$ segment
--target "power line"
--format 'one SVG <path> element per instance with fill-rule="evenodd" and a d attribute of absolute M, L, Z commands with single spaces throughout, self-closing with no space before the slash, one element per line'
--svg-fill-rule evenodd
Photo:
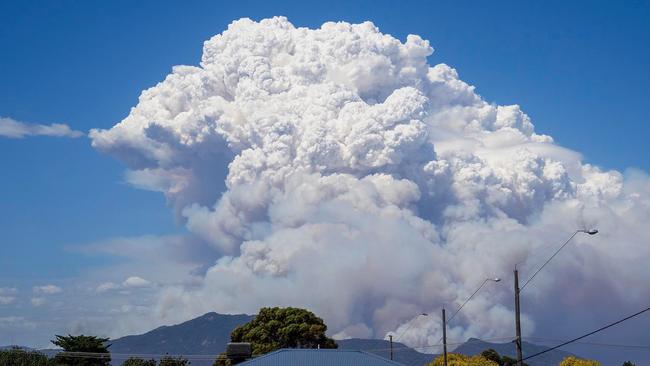
<path fill-rule="evenodd" d="M 62 356 L 80 358 L 105 358 L 109 357 L 119 359 L 131 357 L 145 358 L 178 357 L 182 357 L 191 360 L 213 359 L 220 355 L 216 354 L 171 354 L 167 353 L 163 354 L 147 353 L 105 353 L 83 352 L 74 352 L 60 351 L 56 354 Z M 400 351 L 413 350 L 415 351 L 440 347 L 443 347 L 442 343 L 437 344 L 430 344 L 413 348 L 405 345 L 393 348 L 396 352 Z M 513 338 L 511 337 L 498 337 L 492 338 L 481 339 L 481 341 L 489 341 L 508 340 Z M 373 349 L 363 349 L 363 351 L 368 352 L 389 351 L 391 348 L 377 348 Z M 452 343 L 448 343 L 448 345 L 461 345 L 467 343 L 471 343 L 471 341 L 453 341 Z M 423 352 L 418 353 L 422 353 L 427 354 Z"/>
<path fill-rule="evenodd" d="M 541 267 L 523 284 L 519 290 L 521 292 L 532 279 L 550 262 L 577 234 L 581 231 L 575 231 L 564 243 L 551 257 L 547 259 Z"/>
<path fill-rule="evenodd" d="M 421 313 L 414 319 L 410 322 L 409 323 L 408 327 L 403 331 L 396 337 L 395 342 L 396 342 L 409 330 L 410 330 L 413 325 L 414 322 L 422 316 L 427 316 L 429 315 L 425 313 Z"/>
<path fill-rule="evenodd" d="M 619 344 L 600 342 L 579 342 L 577 341 L 573 343 L 584 345 L 592 346 L 613 347 L 623 348 L 638 349 L 645 349 L 650 350 L 650 345 L 626 344 Z M 536 343 L 555 342 L 565 342 L 567 339 L 548 338 L 536 337 L 527 337 L 527 339 L 533 339 Z"/>
<path fill-rule="evenodd" d="M 604 330 L 628 320 L 644 313 L 650 311 L 650 307 L 647 308 L 627 317 L 602 327 L 596 330 L 581 336 L 568 341 L 562 343 L 556 346 L 552 347 L 548 349 L 523 358 L 522 361 L 532 358 L 551 351 L 566 345 L 577 341 Z"/>

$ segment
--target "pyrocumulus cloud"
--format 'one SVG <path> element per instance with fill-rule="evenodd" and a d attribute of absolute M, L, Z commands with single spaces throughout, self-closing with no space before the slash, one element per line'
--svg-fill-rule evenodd
<path fill-rule="evenodd" d="M 526 292 L 531 302 L 525 310 L 526 334 L 545 328 L 548 303 L 566 309 L 568 322 L 580 323 L 579 309 L 589 306 L 594 317 L 607 312 L 606 296 L 624 310 L 650 301 L 645 260 L 649 257 L 647 223 L 650 218 L 650 181 L 645 173 L 606 171 L 583 162 L 580 154 L 555 144 L 551 137 L 536 133 L 529 117 L 516 105 L 499 106 L 486 101 L 447 64 L 429 65 L 432 46 L 417 35 L 409 35 L 404 42 L 382 33 L 372 24 L 325 23 L 318 29 L 296 28 L 284 17 L 255 21 L 244 19 L 233 22 L 227 30 L 205 42 L 200 66 L 178 66 L 159 84 L 143 92 L 129 116 L 109 130 L 92 130 L 92 146 L 121 160 L 129 169 L 127 179 L 139 187 L 163 192 L 186 227 L 222 254 L 197 287 L 171 286 L 161 290 L 157 311 L 161 318 L 179 320 L 208 311 L 253 313 L 262 305 L 306 306 L 323 317 L 336 337 L 384 337 L 388 331 L 400 333 L 413 322 L 401 341 L 418 346 L 435 343 L 440 337 L 439 317 L 415 318 L 421 311 L 436 314 L 443 305 L 453 310 L 487 277 L 510 277 L 516 263 L 524 275 L 577 229 L 597 227 L 602 233 L 593 237 L 580 236 Z M 513 335 L 511 282 L 487 286 L 450 326 L 450 339 L 462 340 L 470 336 L 500 337 Z M 627 286 L 639 289 L 633 296 L 619 297 Z"/>

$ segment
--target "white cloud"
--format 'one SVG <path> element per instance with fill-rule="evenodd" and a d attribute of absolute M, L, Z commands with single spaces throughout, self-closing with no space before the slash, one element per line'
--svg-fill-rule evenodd
<path fill-rule="evenodd" d="M 151 286 L 151 282 L 148 281 L 140 277 L 136 276 L 132 276 L 128 278 L 122 283 L 122 287 L 127 288 L 140 288 L 147 287 Z"/>
<path fill-rule="evenodd" d="M 12 288 L 4 287 L 6 288 L 0 287 L 0 295 L 16 294 L 17 290 L 16 288 Z"/>
<path fill-rule="evenodd" d="M 49 125 L 33 124 L 17 121 L 11 118 L 0 117 L 0 136 L 11 138 L 23 138 L 29 136 L 41 136 L 64 137 L 76 138 L 86 135 L 80 131 L 72 130 L 67 124 L 57 124 L 57 123 Z"/>
<path fill-rule="evenodd" d="M 14 296 L 0 296 L 0 305 L 8 305 L 13 303 L 16 299 Z"/>
<path fill-rule="evenodd" d="M 131 276 L 126 278 L 123 282 L 119 284 L 112 282 L 107 282 L 103 283 L 96 287 L 95 291 L 99 293 L 116 290 L 134 289 L 151 287 L 153 284 L 149 281 L 143 278 L 136 276 Z"/>
<path fill-rule="evenodd" d="M 42 306 L 43 305 L 47 302 L 45 298 L 43 297 L 34 297 L 32 298 L 31 299 L 31 304 L 36 307 Z"/>
<path fill-rule="evenodd" d="M 33 292 L 37 294 L 53 295 L 62 292 L 62 289 L 55 285 L 50 284 L 41 286 L 36 286 L 33 288 Z"/>
<path fill-rule="evenodd" d="M 112 282 L 106 282 L 101 284 L 96 288 L 96 292 L 102 293 L 103 292 L 119 289 L 120 287 L 119 285 Z"/>
<path fill-rule="evenodd" d="M 26 319 L 24 317 L 18 316 L 7 316 L 5 317 L 0 317 L 0 325 L 5 325 L 9 324 L 25 322 Z"/>
<path fill-rule="evenodd" d="M 19 329 L 35 330 L 36 324 L 32 321 L 22 316 L 4 316 L 0 318 L 0 329 L 8 329 L 12 331 Z"/>
<path fill-rule="evenodd" d="M 590 307 L 593 319 L 612 315 L 601 298 L 620 298 L 619 308 L 634 308 L 650 302 L 645 260 L 650 254 L 650 234 L 645 228 L 650 217 L 650 179 L 645 173 L 606 171 L 582 162 L 580 154 L 554 144 L 552 137 L 536 134 L 530 118 L 517 105 L 499 106 L 485 101 L 446 64 L 428 65 L 427 58 L 433 51 L 427 41 L 410 34 L 404 43 L 380 32 L 373 24 L 326 23 L 319 29 L 296 28 L 282 17 L 258 22 L 242 19 L 205 43 L 200 67 L 177 66 L 165 80 L 142 93 L 139 102 L 125 119 L 109 130 L 91 130 L 92 146 L 122 160 L 130 169 L 126 179 L 138 187 L 163 192 L 189 231 L 225 254 L 203 276 L 200 286 L 168 285 L 161 290 L 156 313 L 161 319 L 180 320 L 211 310 L 254 313 L 262 305 L 307 306 L 325 318 L 333 334 L 383 337 L 386 332 L 402 330 L 417 314 L 459 305 L 486 277 L 509 276 L 516 263 L 528 274 L 555 243 L 559 244 L 576 229 L 598 227 L 602 233 L 595 237 L 579 236 L 527 292 L 532 303 L 525 309 L 526 333 L 549 331 L 557 300 L 564 305 L 567 326 L 582 330 L 581 310 Z M 450 327 L 450 337 L 461 340 L 471 336 L 495 337 L 512 336 L 511 286 L 504 283 L 481 290 Z M 402 340 L 414 346 L 436 343 L 441 333 L 437 316 L 416 323 Z M 630 288 L 636 289 L 634 296 L 616 296 Z"/>

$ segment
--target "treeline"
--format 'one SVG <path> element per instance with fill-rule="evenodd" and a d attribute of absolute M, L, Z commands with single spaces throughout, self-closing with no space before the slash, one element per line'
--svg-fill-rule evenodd
<path fill-rule="evenodd" d="M 66 336 L 57 335 L 55 340 L 51 340 L 53 344 L 63 349 L 51 358 L 39 351 L 14 348 L 0 350 L 0 366 L 110 366 L 111 362 L 111 356 L 108 349 L 111 346 L 107 344 L 109 339 L 83 335 L 75 336 L 70 335 Z M 181 357 L 175 357 L 167 356 L 158 361 L 151 359 L 147 360 L 133 357 L 126 360 L 121 366 L 189 366 L 191 362 Z"/>
<path fill-rule="evenodd" d="M 92 356 L 81 354 L 73 354 L 62 352 L 54 357 L 49 358 L 44 354 L 38 351 L 21 349 L 22 348 L 13 348 L 11 349 L 0 350 L 0 365 L 5 366 L 101 366 L 110 365 L 111 358 L 109 354 L 103 357 Z M 190 366 L 190 361 L 181 357 L 173 357 L 167 356 L 158 361 L 151 359 L 147 360 L 133 357 L 126 360 L 121 366 Z"/>

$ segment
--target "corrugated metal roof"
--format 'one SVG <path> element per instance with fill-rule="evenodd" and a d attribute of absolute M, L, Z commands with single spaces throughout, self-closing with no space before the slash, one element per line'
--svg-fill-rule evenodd
<path fill-rule="evenodd" d="M 239 364 L 239 366 L 305 366 L 303 365 L 315 366 L 404 366 L 401 364 L 376 355 L 361 351 L 355 350 L 321 349 L 282 349 Z"/>

